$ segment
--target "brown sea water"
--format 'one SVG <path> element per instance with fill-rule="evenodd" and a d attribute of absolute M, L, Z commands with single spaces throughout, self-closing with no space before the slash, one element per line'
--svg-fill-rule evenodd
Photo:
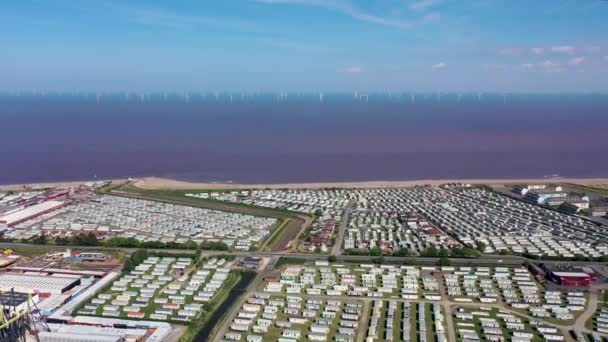
<path fill-rule="evenodd" d="M 465 96 L 459 101 L 454 93 L 440 98 L 418 95 L 413 102 L 408 95 L 397 98 L 379 95 L 362 101 L 349 95 L 325 96 L 322 103 L 316 95 L 278 100 L 270 95 L 229 101 L 229 97 L 204 97 L 147 96 L 142 103 L 141 97 L 118 95 L 101 97 L 65 95 L 30 96 L 0 95 L 0 184 L 13 183 L 116 178 L 146 176 L 156 176 L 195 181 L 260 183 L 481 178 L 526 178 L 558 175 L 566 177 L 608 177 L 608 97 L 596 95 L 510 95 L 505 102 L 500 95 Z"/>

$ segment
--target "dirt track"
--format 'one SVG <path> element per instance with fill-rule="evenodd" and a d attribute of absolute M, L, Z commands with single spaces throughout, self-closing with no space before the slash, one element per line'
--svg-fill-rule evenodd
<path fill-rule="evenodd" d="M 310 225 L 312 220 L 310 218 L 303 216 L 299 216 L 296 218 L 292 219 L 288 227 L 282 235 L 280 240 L 274 247 L 272 251 L 280 251 L 295 250 L 297 247 L 297 240 L 302 232 Z M 289 244 L 294 241 L 291 245 Z"/>

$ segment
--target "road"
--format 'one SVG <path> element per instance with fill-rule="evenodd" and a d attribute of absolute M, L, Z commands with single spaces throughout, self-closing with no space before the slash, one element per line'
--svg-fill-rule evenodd
<path fill-rule="evenodd" d="M 445 325 L 448 341 L 457 341 L 456 335 L 452 314 L 456 307 L 475 308 L 495 308 L 529 320 L 538 320 L 542 321 L 542 319 L 530 316 L 497 303 L 492 304 L 478 303 L 464 303 L 451 301 L 445 296 L 440 302 L 425 299 L 413 300 L 408 300 L 400 298 L 384 298 L 384 300 L 392 300 L 402 304 L 403 302 L 416 303 L 420 302 L 427 303 L 439 303 L 443 308 L 445 315 Z M 364 304 L 357 336 L 357 342 L 361 341 L 361 337 L 366 336 L 366 331 L 360 330 L 367 325 L 365 323 L 369 318 L 369 310 L 371 303 L 377 298 L 361 297 L 339 296 L 316 295 L 300 294 L 299 296 L 305 299 L 338 300 L 346 302 L 351 301 L 360 301 Z M 597 305 L 593 306 L 589 305 L 586 309 L 579 317 L 574 325 L 547 323 L 548 325 L 557 327 L 564 334 L 568 334 L 571 329 L 575 329 L 585 333 L 592 332 L 584 327 L 584 321 L 595 313 Z M 215 341 L 219 341 L 228 330 L 231 322 L 247 299 L 252 294 L 249 291 L 232 309 L 226 320 L 221 324 L 223 325 L 216 336 Z M 255 286 L 251 285 L 250 290 L 253 291 L 257 290 L 260 283 L 259 278 Z M 286 296 L 286 294 L 273 294 L 273 296 Z M 601 334 L 599 336 L 608 337 L 608 334 Z M 566 336 L 568 341 L 570 339 Z"/>
<path fill-rule="evenodd" d="M 203 255 L 208 256 L 229 254 L 239 256 L 255 256 L 269 258 L 268 262 L 264 262 L 256 276 L 249 286 L 246 293 L 234 304 L 220 327 L 216 336 L 223 336 L 228 331 L 230 323 L 251 293 L 259 288 L 261 283 L 265 276 L 273 272 L 273 266 L 280 257 L 287 256 L 311 261 L 318 260 L 326 260 L 327 256 L 312 254 L 276 252 L 238 252 L 216 251 L 202 251 Z M 584 312 L 582 312 L 573 324 L 558 324 L 550 323 L 550 325 L 558 327 L 564 334 L 573 329 L 585 333 L 592 332 L 584 326 L 586 321 L 594 315 L 598 306 L 598 291 L 606 289 L 608 285 L 598 285 L 591 289 L 589 299 Z M 454 330 L 452 313 L 455 307 L 488 307 L 499 308 L 529 319 L 538 319 L 513 310 L 499 303 L 495 304 L 467 303 L 453 302 L 446 297 L 440 302 L 446 314 L 447 336 L 449 341 L 456 341 L 456 334 Z M 521 265 L 526 259 L 520 257 L 486 256 L 481 259 L 450 259 L 453 265 L 469 265 L 473 264 L 479 266 L 500 265 L 504 266 Z M 435 258 L 403 257 L 385 257 L 385 263 L 418 264 L 435 265 L 439 259 Z M 370 263 L 369 256 L 359 256 L 337 255 L 338 261 Z M 342 296 L 314 296 L 310 298 L 326 299 L 371 301 L 375 298 L 350 297 Z M 196 251 L 188 250 L 154 249 L 152 251 L 175 253 L 192 253 Z M 29 244 L 14 243 L 0 243 L 0 247 L 33 247 Z M 69 247 L 73 248 L 95 250 L 115 250 L 118 248 L 98 247 Z M 135 252 L 137 248 L 119 249 L 129 253 Z M 438 281 L 442 293 L 446 293 L 443 287 L 443 281 Z M 32 246 L 42 248 L 56 248 L 59 246 Z M 588 262 L 567 262 L 571 264 L 591 264 Z M 399 302 L 410 301 L 398 298 L 390 298 Z M 571 337 L 566 334 L 566 341 L 572 341 Z M 422 299 L 423 302 L 437 302 Z M 301 295 L 306 299 L 309 295 Z M 600 336 L 608 336 L 604 333 Z"/>
<path fill-rule="evenodd" d="M 330 255 L 338 256 L 340 254 L 343 243 L 345 233 L 347 228 L 349 217 L 353 208 L 354 204 L 355 204 L 353 200 L 349 200 L 349 202 L 346 207 L 343 214 L 340 224 L 335 242 Z"/>
<path fill-rule="evenodd" d="M 538 260 L 532 260 L 517 256 L 484 255 L 483 258 L 449 258 L 452 265 L 474 266 L 478 265 L 483 266 L 517 266 L 522 265 L 525 261 L 538 262 Z M 299 258 L 313 261 L 316 260 L 327 260 L 327 255 L 300 253 L 278 252 L 260 252 L 238 251 L 202 251 L 201 254 L 205 256 L 224 255 L 246 256 L 269 257 L 279 257 L 283 256 L 293 258 Z M 45 249 L 63 249 L 68 248 L 81 250 L 110 251 L 120 250 L 129 253 L 133 253 L 141 248 L 123 248 L 96 246 L 64 246 L 44 245 L 44 246 L 20 243 L 14 243 L 0 242 L 0 248 L 8 248 L 25 247 Z M 440 258 L 419 257 L 401 257 L 385 256 L 383 259 L 386 264 L 407 264 L 436 265 Z M 337 257 L 338 261 L 347 262 L 353 262 L 370 263 L 370 256 L 340 255 Z M 196 250 L 172 249 L 147 249 L 152 252 L 178 254 L 194 254 Z M 605 265 L 605 263 L 598 262 L 576 261 L 551 261 L 551 263 L 574 265 Z"/>
<path fill-rule="evenodd" d="M 445 285 L 439 274 L 435 272 L 434 277 L 438 279 L 439 291 L 443 294 L 441 301 L 435 301 L 426 299 L 412 300 L 395 297 L 391 298 L 383 298 L 383 300 L 393 300 L 399 303 L 407 302 L 412 303 L 422 302 L 425 303 L 438 303 L 441 305 L 445 315 L 446 335 L 448 341 L 457 341 L 457 334 L 453 318 L 453 313 L 457 307 L 476 308 L 495 308 L 529 320 L 543 320 L 539 318 L 533 317 L 526 313 L 513 309 L 501 302 L 488 304 L 482 303 L 464 303 L 451 301 L 447 295 Z M 585 309 L 579 316 L 573 324 L 559 324 L 547 322 L 547 325 L 556 326 L 565 337 L 565 342 L 575 342 L 568 332 L 571 330 L 577 330 L 584 334 L 588 334 L 592 332 L 585 327 L 585 322 L 594 315 L 598 306 L 598 292 L 607 287 L 608 285 L 601 285 L 590 288 L 590 295 Z M 305 293 L 298 295 L 304 299 L 338 300 L 346 302 L 351 301 L 358 301 L 364 304 L 356 341 L 361 342 L 366 335 L 365 324 L 369 319 L 370 304 L 377 298 L 344 296 L 310 295 Z M 242 306 L 253 292 L 261 290 L 260 286 L 262 279 L 265 275 L 270 274 L 271 269 L 278 257 L 275 256 L 273 260 L 267 265 L 260 266 L 264 270 L 259 272 L 258 276 L 249 288 L 248 293 L 243 296 L 236 305 L 233 306 L 227 318 L 223 323 L 219 334 L 216 335 L 216 342 L 228 331 L 230 324 Z M 288 296 L 285 294 L 273 294 L 273 296 Z M 608 334 L 600 334 L 600 336 L 608 337 Z"/>
<path fill-rule="evenodd" d="M 219 328 L 213 332 L 210 341 L 221 341 L 228 331 L 233 320 L 252 293 L 256 291 L 265 277 L 273 272 L 273 268 L 274 264 L 278 258 L 274 257 L 261 263 L 256 276 L 248 287 L 246 292 L 232 305 L 230 310 L 221 322 Z"/>
<path fill-rule="evenodd" d="M 585 311 L 577 318 L 573 327 L 575 330 L 582 331 L 588 331 L 585 325 L 588 319 L 590 319 L 594 315 L 597 310 L 598 304 L 598 296 L 597 292 L 593 291 L 590 293 L 588 302 L 587 302 Z"/>

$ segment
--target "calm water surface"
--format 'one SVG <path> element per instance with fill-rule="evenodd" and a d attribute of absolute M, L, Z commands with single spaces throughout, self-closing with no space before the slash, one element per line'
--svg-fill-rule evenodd
<path fill-rule="evenodd" d="M 458 101 L 445 95 L 439 103 L 436 99 L 421 97 L 414 102 L 403 99 L 370 98 L 369 102 L 326 98 L 324 104 L 313 98 L 280 102 L 264 98 L 230 103 L 222 100 L 148 98 L 144 103 L 136 99 L 79 97 L 75 96 L 0 96 L 0 183 L 10 183 L 75 180 L 146 176 L 157 176 L 196 181 L 222 181 L 266 183 L 331 181 L 400 180 L 443 178 L 505 178 L 559 176 L 576 177 L 608 177 L 608 98 L 601 96 L 522 96 L 511 96 L 506 103 L 498 96 L 480 100 L 471 96 Z"/>

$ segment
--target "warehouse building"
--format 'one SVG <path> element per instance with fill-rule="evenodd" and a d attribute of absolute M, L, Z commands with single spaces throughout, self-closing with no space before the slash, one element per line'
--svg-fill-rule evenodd
<path fill-rule="evenodd" d="M 52 201 L 47 201 L 34 205 L 25 208 L 11 213 L 4 216 L 0 217 L 0 222 L 10 227 L 16 225 L 20 223 L 39 216 L 60 208 L 64 206 L 64 202 L 51 200 Z"/>
<path fill-rule="evenodd" d="M 72 278 L 49 276 L 9 273 L 0 274 L 0 291 L 9 291 L 13 290 L 17 292 L 43 294 L 60 294 L 65 292 L 80 284 L 80 278 Z"/>

